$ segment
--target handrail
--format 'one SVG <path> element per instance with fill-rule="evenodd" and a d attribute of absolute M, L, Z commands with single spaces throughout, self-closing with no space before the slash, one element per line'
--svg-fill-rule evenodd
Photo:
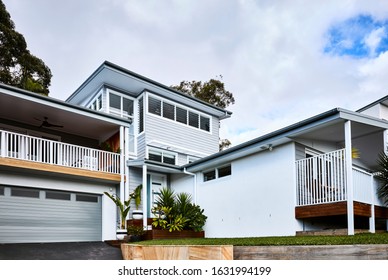
<path fill-rule="evenodd" d="M 120 174 L 120 154 L 115 153 L 61 142 L 7 131 L 3 130 L 0 130 L 0 157 L 4 157 L 63 166 L 116 174 Z"/>

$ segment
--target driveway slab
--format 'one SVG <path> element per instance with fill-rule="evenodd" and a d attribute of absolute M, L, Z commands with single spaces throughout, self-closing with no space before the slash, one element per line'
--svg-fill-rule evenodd
<path fill-rule="evenodd" d="M 122 260 L 122 256 L 120 248 L 111 246 L 104 242 L 74 242 L 69 243 L 39 243 L 17 244 L 0 244 L 0 260 Z"/>

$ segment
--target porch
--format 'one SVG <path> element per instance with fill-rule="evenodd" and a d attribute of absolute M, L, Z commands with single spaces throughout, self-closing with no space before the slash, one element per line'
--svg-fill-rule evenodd
<path fill-rule="evenodd" d="M 16 133 L 4 130 L 0 130 L 0 165 L 12 168 L 27 168 L 25 169 L 53 172 L 72 175 L 93 177 L 113 181 L 120 181 L 120 154 L 67 143 Z"/>
<path fill-rule="evenodd" d="M 297 196 L 296 200 L 295 215 L 296 219 L 303 219 L 346 216 L 352 212 L 352 216 L 369 218 L 369 231 L 374 232 L 376 219 L 388 220 L 388 208 L 384 207 L 382 201 L 378 198 L 377 193 L 378 182 L 372 173 L 355 166 L 351 166 L 351 174 L 348 174 L 346 151 L 345 149 L 340 149 L 335 151 L 296 161 L 295 165 L 296 169 L 296 192 Z"/>

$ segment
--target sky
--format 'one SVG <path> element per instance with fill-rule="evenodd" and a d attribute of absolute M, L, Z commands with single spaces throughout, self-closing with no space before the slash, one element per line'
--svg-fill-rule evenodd
<path fill-rule="evenodd" d="M 69 0 L 63 1 L 41 0 L 3 0 L 18 32 L 24 35 L 31 53 L 42 59 L 53 73 L 49 96 L 63 100 L 70 96 L 87 77 L 106 60 L 166 85 L 176 85 L 185 80 L 205 81 L 222 75 L 226 89 L 232 92 L 236 103 L 226 109 L 233 112 L 232 117 L 221 122 L 221 138 L 227 138 L 235 145 L 337 107 L 356 110 L 388 94 L 388 1 L 327 0 L 323 1 L 295 0 L 163 0 Z"/>

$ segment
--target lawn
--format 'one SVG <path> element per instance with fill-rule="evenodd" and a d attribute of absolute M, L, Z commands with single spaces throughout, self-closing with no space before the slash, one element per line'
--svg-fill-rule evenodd
<path fill-rule="evenodd" d="M 298 245 L 340 245 L 363 244 L 388 244 L 388 233 L 377 233 L 373 234 L 367 233 L 363 233 L 350 236 L 298 236 L 276 237 L 265 237 L 243 238 L 202 238 L 182 239 L 160 240 L 152 240 L 139 242 L 139 244 L 146 245 L 223 245 L 246 246 L 275 246 Z"/>

